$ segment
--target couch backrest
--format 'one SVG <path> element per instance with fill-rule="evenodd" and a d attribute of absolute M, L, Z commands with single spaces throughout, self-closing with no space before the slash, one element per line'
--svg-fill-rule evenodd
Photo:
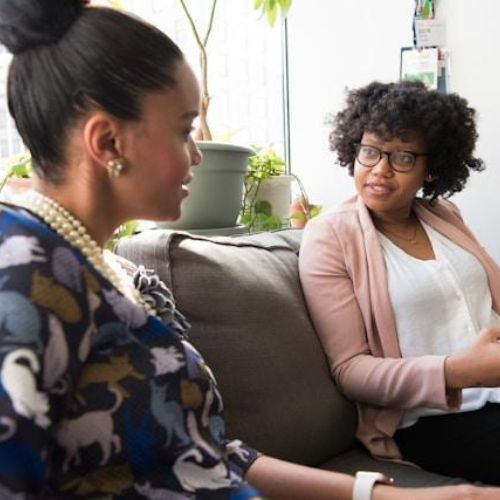
<path fill-rule="evenodd" d="M 135 262 L 156 270 L 173 291 L 178 307 L 193 326 L 188 339 L 199 349 L 214 372 L 224 399 L 228 437 L 241 439 L 262 452 L 280 458 L 310 465 L 319 465 L 352 445 L 356 422 L 354 407 L 338 392 L 330 376 L 326 360 L 310 320 L 299 282 L 297 257 L 301 234 L 301 230 L 290 230 L 235 237 L 208 238 L 164 230 L 149 230 L 123 241 L 119 245 L 117 253 Z"/>

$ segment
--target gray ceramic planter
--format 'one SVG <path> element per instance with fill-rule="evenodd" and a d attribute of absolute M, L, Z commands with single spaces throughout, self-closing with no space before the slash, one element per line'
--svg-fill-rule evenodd
<path fill-rule="evenodd" d="M 210 141 L 198 141 L 197 144 L 203 155 L 202 163 L 193 169 L 194 176 L 190 186 L 190 195 L 183 201 L 181 218 L 174 222 L 164 222 L 158 223 L 159 227 L 185 230 L 194 229 L 221 228 L 230 228 L 236 225 L 242 201 L 244 178 L 248 163 L 248 158 L 254 151 L 248 147 Z"/>

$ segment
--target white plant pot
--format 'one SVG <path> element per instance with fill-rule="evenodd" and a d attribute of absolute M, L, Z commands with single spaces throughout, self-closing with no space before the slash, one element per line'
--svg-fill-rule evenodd
<path fill-rule="evenodd" d="M 294 177 L 287 175 L 279 175 L 261 181 L 256 197 L 256 201 L 267 201 L 271 206 L 272 215 L 277 215 L 283 218 L 289 217 L 289 210 L 291 199 L 291 187 Z"/>
<path fill-rule="evenodd" d="M 248 158 L 253 152 L 251 148 L 225 143 L 219 143 L 211 141 L 198 141 L 197 144 L 203 155 L 202 163 L 193 169 L 193 179 L 190 184 L 190 195 L 183 201 L 181 209 L 181 217 L 176 221 L 170 222 L 159 222 L 157 227 L 186 230 L 193 229 L 228 228 L 236 226 L 242 200 L 244 179 L 248 164 Z"/>

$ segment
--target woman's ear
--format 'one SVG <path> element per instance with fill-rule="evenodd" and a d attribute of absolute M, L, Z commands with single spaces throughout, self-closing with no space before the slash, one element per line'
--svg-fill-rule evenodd
<path fill-rule="evenodd" d="M 92 114 L 84 124 L 83 133 L 84 146 L 87 153 L 97 164 L 105 168 L 109 162 L 120 156 L 118 136 L 120 132 L 119 123 L 115 118 L 106 113 L 98 111 Z"/>

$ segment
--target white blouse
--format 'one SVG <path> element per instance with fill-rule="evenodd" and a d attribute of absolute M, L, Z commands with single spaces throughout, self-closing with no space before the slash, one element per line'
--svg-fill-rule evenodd
<path fill-rule="evenodd" d="M 388 280 L 388 288 L 393 310 L 401 353 L 404 358 L 428 355 L 448 355 L 461 351 L 467 347 L 482 328 L 496 326 L 500 326 L 500 317 L 492 308 L 492 300 L 485 271 L 477 259 L 471 254 L 460 247 L 426 224 L 422 223 L 434 250 L 435 260 L 423 260 L 412 257 L 378 231 L 379 239 L 383 249 Z M 500 388 L 469 388 L 462 391 L 463 401 L 459 411 L 464 412 L 481 408 L 487 401 L 500 403 Z M 421 416 L 443 414 L 447 411 L 428 408 L 415 408 L 405 412 L 398 428 L 411 427 Z"/>

